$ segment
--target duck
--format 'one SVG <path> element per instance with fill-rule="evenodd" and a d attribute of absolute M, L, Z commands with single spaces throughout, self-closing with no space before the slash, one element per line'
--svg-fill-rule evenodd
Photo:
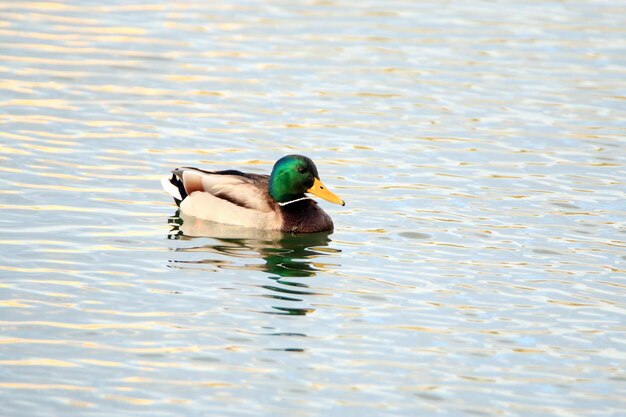
<path fill-rule="evenodd" d="M 171 196 L 181 212 L 189 216 L 218 223 L 265 230 L 294 233 L 311 233 L 332 231 L 334 227 L 332 219 L 309 195 L 313 195 L 335 204 L 345 206 L 345 202 L 322 183 L 316 166 L 312 160 L 305 155 L 285 155 L 275 162 L 270 175 L 243 172 L 233 169 L 217 171 L 205 170 L 193 167 L 183 167 L 172 170 L 170 175 L 160 180 L 164 190 Z"/>

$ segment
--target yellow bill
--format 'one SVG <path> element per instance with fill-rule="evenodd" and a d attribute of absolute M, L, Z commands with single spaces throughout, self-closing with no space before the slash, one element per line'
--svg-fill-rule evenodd
<path fill-rule="evenodd" d="M 339 204 L 345 207 L 345 202 L 339 197 L 327 189 L 321 181 L 315 177 L 313 186 L 306 191 L 307 192 L 315 195 L 328 201 L 332 203 Z"/>

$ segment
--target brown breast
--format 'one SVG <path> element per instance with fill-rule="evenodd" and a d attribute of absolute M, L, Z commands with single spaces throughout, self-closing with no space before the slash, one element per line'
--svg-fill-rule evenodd
<path fill-rule="evenodd" d="M 282 231 L 298 233 L 309 233 L 333 230 L 334 226 L 331 217 L 321 209 L 315 201 L 308 199 L 280 207 L 281 214 L 283 219 Z"/>

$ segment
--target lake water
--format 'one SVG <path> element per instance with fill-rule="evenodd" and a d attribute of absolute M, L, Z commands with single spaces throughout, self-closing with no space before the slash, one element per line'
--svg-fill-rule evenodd
<path fill-rule="evenodd" d="M 39 2 L 3 0 L 0 4 L 0 393 L 3 416 L 471 416 L 626 416 L 626 3 L 610 1 L 385 1 L 85 1 Z M 333 234 L 273 237 L 235 230 L 220 236 L 206 223 L 179 216 L 170 198 L 160 190 L 159 179 L 174 167 L 187 165 L 268 173 L 277 158 L 299 152 L 316 160 L 322 180 L 348 203 L 343 207 L 320 202 L 337 225 Z"/>

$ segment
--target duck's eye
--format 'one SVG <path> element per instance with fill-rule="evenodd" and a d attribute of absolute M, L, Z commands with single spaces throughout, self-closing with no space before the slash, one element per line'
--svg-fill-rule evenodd
<path fill-rule="evenodd" d="M 302 174 L 306 172 L 306 167 L 303 166 L 299 166 L 297 169 L 298 172 Z"/>

